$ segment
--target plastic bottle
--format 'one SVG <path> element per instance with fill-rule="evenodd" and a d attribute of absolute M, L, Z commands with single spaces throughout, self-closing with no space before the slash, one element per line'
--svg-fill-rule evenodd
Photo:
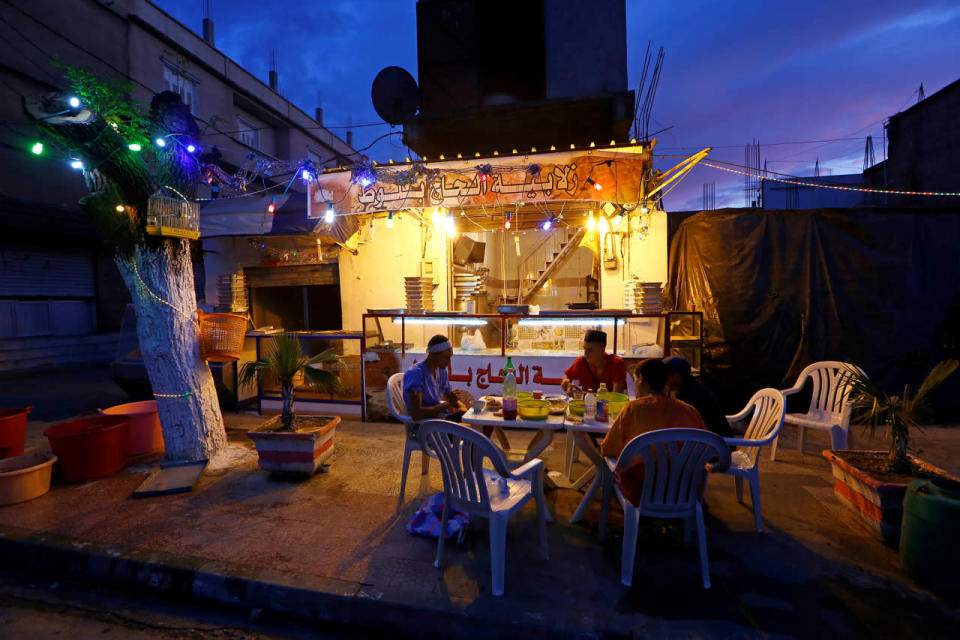
<path fill-rule="evenodd" d="M 511 359 L 508 357 L 507 363 L 504 370 L 505 372 L 503 383 L 503 416 L 505 420 L 515 420 L 517 417 L 517 405 L 518 401 L 517 394 L 517 385 L 514 370 Z"/>
<path fill-rule="evenodd" d="M 595 420 L 596 402 L 596 395 L 592 392 L 588 392 L 584 397 L 584 418 L 585 422 L 591 422 Z"/>
<path fill-rule="evenodd" d="M 608 422 L 608 414 L 609 392 L 606 386 L 606 383 L 600 383 L 599 389 L 597 390 L 596 397 L 595 420 L 598 422 Z"/>

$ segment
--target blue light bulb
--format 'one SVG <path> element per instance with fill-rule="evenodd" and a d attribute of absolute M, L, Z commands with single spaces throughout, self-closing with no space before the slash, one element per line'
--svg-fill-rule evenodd
<path fill-rule="evenodd" d="M 166 143 L 165 139 L 161 137 L 157 137 L 155 141 L 156 145 L 160 147 L 165 147 Z"/>

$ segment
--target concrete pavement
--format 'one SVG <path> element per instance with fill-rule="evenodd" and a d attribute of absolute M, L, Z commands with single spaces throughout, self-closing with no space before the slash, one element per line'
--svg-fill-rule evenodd
<path fill-rule="evenodd" d="M 709 592 L 700 587 L 696 549 L 681 545 L 678 530 L 651 522 L 642 528 L 633 589 L 619 585 L 619 566 L 622 523 L 615 508 L 605 541 L 595 539 L 599 505 L 594 504 L 581 524 L 567 524 L 582 495 L 565 489 L 548 492 L 547 501 L 557 521 L 549 527 L 550 561 L 540 557 L 532 503 L 509 523 L 505 596 L 490 595 L 489 547 L 485 522 L 475 522 L 463 545 L 448 545 L 443 570 L 434 569 L 435 540 L 410 536 L 404 527 L 423 498 L 443 487 L 436 460 L 425 477 L 414 453 L 405 503 L 397 510 L 403 431 L 399 425 L 345 421 L 340 428 L 330 472 L 299 482 L 274 479 L 257 468 L 255 451 L 244 433 L 259 417 L 227 414 L 231 443 L 224 455 L 213 461 L 193 493 L 138 500 L 128 496 L 156 465 L 145 460 L 112 477 L 73 485 L 56 485 L 50 493 L 33 501 L 0 508 L 0 557 L 7 568 L 73 576 L 98 584 L 107 583 L 270 612 L 295 619 L 336 622 L 402 637 L 630 638 L 657 635 L 676 637 L 954 637 L 960 610 L 915 586 L 903 572 L 896 552 L 872 537 L 833 497 L 827 463 L 817 454 L 827 443 L 810 434 L 805 455 L 790 450 L 792 433 L 784 432 L 782 461 L 760 463 L 766 533 L 755 533 L 750 507 L 736 503 L 731 477 L 713 477 L 707 488 L 707 531 L 713 586 Z M 928 428 L 916 441 L 930 461 L 953 472 L 960 472 L 960 430 Z M 561 468 L 562 433 L 545 454 L 548 466 Z M 45 448 L 41 422 L 30 423 L 30 445 Z M 855 442 L 870 445 L 859 430 Z"/>

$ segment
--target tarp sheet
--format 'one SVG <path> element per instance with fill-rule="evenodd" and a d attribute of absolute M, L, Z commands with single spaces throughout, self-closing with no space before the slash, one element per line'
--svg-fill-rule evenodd
<path fill-rule="evenodd" d="M 242 197 L 207 201 L 200 209 L 200 230 L 203 238 L 222 236 L 298 235 L 315 233 L 326 236 L 338 243 L 344 243 L 358 230 L 357 220 L 352 216 L 341 216 L 331 225 L 307 217 L 307 194 L 300 192 L 291 192 L 274 197 Z M 275 213 L 270 215 L 267 211 L 272 200 L 275 205 Z"/>
<path fill-rule="evenodd" d="M 704 315 L 704 380 L 716 391 L 728 411 L 738 410 L 755 390 L 769 386 L 782 389 L 793 385 L 803 367 L 818 360 L 840 360 L 859 364 L 890 393 L 899 393 L 908 382 L 914 390 L 933 364 L 946 357 L 957 357 L 960 335 L 960 213 L 956 210 L 827 209 L 800 211 L 725 210 L 701 212 L 684 219 L 677 227 L 670 245 L 669 294 L 679 310 L 695 305 Z M 956 374 L 935 396 L 938 420 L 956 420 L 960 403 L 960 375 Z"/>

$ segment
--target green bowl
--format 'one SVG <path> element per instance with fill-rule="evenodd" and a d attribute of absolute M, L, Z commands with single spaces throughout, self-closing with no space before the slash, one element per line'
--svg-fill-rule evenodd
<path fill-rule="evenodd" d="M 551 404 L 549 401 L 541 400 L 534 400 L 520 400 L 518 403 L 518 413 L 521 418 L 525 420 L 547 420 Z"/>
<path fill-rule="evenodd" d="M 611 419 L 617 416 L 623 409 L 628 403 L 628 401 L 612 401 L 608 403 L 608 415 Z"/>
<path fill-rule="evenodd" d="M 585 406 L 584 400 L 572 400 L 568 402 L 568 411 L 571 415 L 583 417 L 584 416 Z"/>
<path fill-rule="evenodd" d="M 518 401 L 530 400 L 534 398 L 532 392 L 524 391 L 519 391 L 517 394 Z"/>

